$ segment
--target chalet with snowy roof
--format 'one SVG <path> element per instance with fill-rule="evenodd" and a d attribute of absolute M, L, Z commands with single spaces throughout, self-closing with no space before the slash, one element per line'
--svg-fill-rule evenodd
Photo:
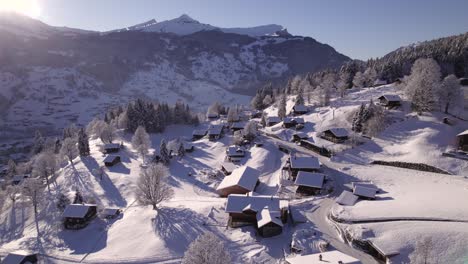
<path fill-rule="evenodd" d="M 296 180 L 296 176 L 298 175 L 299 171 L 310 172 L 317 172 L 319 171 L 321 166 L 319 161 L 317 157 L 312 156 L 302 157 L 297 157 L 296 155 L 292 155 L 289 159 L 289 168 L 292 180 Z"/>
<path fill-rule="evenodd" d="M 120 148 L 121 150 L 121 145 L 116 143 L 111 143 L 109 144 L 105 144 L 104 147 L 104 153 L 108 154 L 111 153 L 115 153 L 119 152 Z"/>
<path fill-rule="evenodd" d="M 234 169 L 230 175 L 225 177 L 216 189 L 220 196 L 225 197 L 231 194 L 244 194 L 255 190 L 256 187 L 259 183 L 259 179 L 260 173 L 259 171 L 248 166 L 244 166 L 239 168 Z"/>
<path fill-rule="evenodd" d="M 362 199 L 374 200 L 376 198 L 377 190 L 377 189 L 367 187 L 360 185 L 355 185 L 353 189 L 353 194 L 361 198 Z"/>
<path fill-rule="evenodd" d="M 465 131 L 458 134 L 457 137 L 458 147 L 460 150 L 467 151 L 468 153 L 468 130 L 465 130 Z"/>
<path fill-rule="evenodd" d="M 304 195 L 315 195 L 319 194 L 323 187 L 326 178 L 324 174 L 318 173 L 314 173 L 302 171 L 299 171 L 296 178 L 295 183 L 298 187 L 296 191 L 297 194 Z"/>
<path fill-rule="evenodd" d="M 244 124 L 240 122 L 236 122 L 232 123 L 229 127 L 230 128 L 232 132 L 239 131 L 244 129 Z"/>
<path fill-rule="evenodd" d="M 223 162 L 221 165 L 221 171 L 226 175 L 230 175 L 237 167 L 236 165 L 231 162 Z"/>
<path fill-rule="evenodd" d="M 386 94 L 379 97 L 378 96 L 379 104 L 386 107 L 391 107 L 400 106 L 401 104 L 401 99 L 398 95 L 390 94 Z"/>
<path fill-rule="evenodd" d="M 188 142 L 183 142 L 182 144 L 185 152 L 189 152 L 189 153 L 194 151 L 195 149 L 194 145 Z"/>
<path fill-rule="evenodd" d="M 252 110 L 254 111 L 250 111 L 250 113 L 248 115 L 250 119 L 257 118 L 261 118 L 262 114 L 263 114 L 262 112 L 257 110 Z"/>
<path fill-rule="evenodd" d="M 221 138 L 223 133 L 223 125 L 211 125 L 209 129 L 208 130 L 208 134 L 209 140 L 213 141 L 217 140 Z"/>
<path fill-rule="evenodd" d="M 295 142 L 300 142 L 302 140 L 306 140 L 310 137 L 305 133 L 297 132 L 299 133 L 294 133 L 292 136 L 292 141 Z"/>
<path fill-rule="evenodd" d="M 62 215 L 64 221 L 64 225 L 66 229 L 78 229 L 83 228 L 88 225 L 89 222 L 96 216 L 97 212 L 97 206 L 93 204 L 71 204 L 67 205 Z"/>
<path fill-rule="evenodd" d="M 349 137 L 349 134 L 347 130 L 343 128 L 330 128 L 330 129 L 323 131 L 320 136 L 325 139 L 331 141 L 335 143 L 342 143 L 346 141 Z"/>
<path fill-rule="evenodd" d="M 283 124 L 281 125 L 285 128 L 290 128 L 295 126 L 296 124 L 295 120 L 293 119 L 295 118 L 290 117 L 286 117 L 283 120 Z"/>
<path fill-rule="evenodd" d="M 292 110 L 292 114 L 295 115 L 302 115 L 308 113 L 309 111 L 308 107 L 307 107 L 303 105 L 296 105 L 294 106 L 293 106 Z"/>
<path fill-rule="evenodd" d="M 219 118 L 219 114 L 217 113 L 208 113 L 207 116 L 208 119 L 212 120 L 217 119 Z"/>
<path fill-rule="evenodd" d="M 107 155 L 109 156 L 105 157 L 104 161 L 103 161 L 105 166 L 110 167 L 115 165 L 119 163 L 120 163 L 121 159 L 119 155 Z"/>
<path fill-rule="evenodd" d="M 382 190 L 376 186 L 372 181 L 360 181 L 358 182 L 353 182 L 352 181 L 351 186 L 353 190 L 357 185 L 368 188 L 375 189 L 377 194 L 378 193 Z"/>
<path fill-rule="evenodd" d="M 388 84 L 387 83 L 387 81 L 382 79 L 378 79 L 374 81 L 373 86 L 376 87 L 380 86 Z"/>
<path fill-rule="evenodd" d="M 13 176 L 11 181 L 12 185 L 18 185 L 22 183 L 25 179 L 30 178 L 31 175 L 29 174 L 20 174 L 22 175 L 17 175 Z"/>
<path fill-rule="evenodd" d="M 321 263 L 334 264 L 361 264 L 362 262 L 355 258 L 341 252 L 337 250 L 329 251 L 314 254 L 304 255 L 297 255 L 286 258 L 286 263 L 291 264 L 317 264 Z"/>
<path fill-rule="evenodd" d="M 268 126 L 272 126 L 277 124 L 281 122 L 281 118 L 280 118 L 277 116 L 269 116 L 271 117 L 267 117 L 266 121 L 266 125 Z"/>
<path fill-rule="evenodd" d="M 265 236 L 269 236 L 279 234 L 283 224 L 287 222 L 287 218 L 288 214 L 287 205 L 282 204 L 279 198 L 275 196 L 259 195 L 252 192 L 244 194 L 232 194 L 228 196 L 225 210 L 229 215 L 229 225 L 232 227 L 236 227 L 254 224 L 257 228 L 262 229 L 259 233 Z"/>
<path fill-rule="evenodd" d="M 357 201 L 359 197 L 348 191 L 343 191 L 340 195 L 335 201 L 339 204 L 341 205 L 350 206 L 354 205 Z"/>
<path fill-rule="evenodd" d="M 105 208 L 102 212 L 102 216 L 107 219 L 112 219 L 116 218 L 120 216 L 122 212 L 122 210 L 118 208 Z"/>
<path fill-rule="evenodd" d="M 33 264 L 38 263 L 38 258 L 37 254 L 27 251 L 23 250 L 19 250 L 8 254 L 2 261 L 1 263 L 4 264 Z"/>
<path fill-rule="evenodd" d="M 197 140 L 202 138 L 206 136 L 207 134 L 207 130 L 194 130 L 192 133 L 192 140 Z"/>
<path fill-rule="evenodd" d="M 244 156 L 245 158 L 245 150 L 243 147 L 234 145 L 233 146 L 229 146 L 226 150 L 226 155 L 228 160 L 232 162 L 236 162 L 240 161 Z"/>

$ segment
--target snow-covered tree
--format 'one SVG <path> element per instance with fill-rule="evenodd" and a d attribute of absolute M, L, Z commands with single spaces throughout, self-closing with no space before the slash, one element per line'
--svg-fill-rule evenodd
<path fill-rule="evenodd" d="M 84 203 L 84 199 L 80 191 L 78 189 L 75 193 L 74 200 L 73 199 L 73 204 L 80 204 Z"/>
<path fill-rule="evenodd" d="M 41 181 L 39 179 L 33 178 L 28 178 L 30 179 L 25 179 L 23 188 L 22 189 L 22 194 L 29 199 L 32 205 L 33 205 L 35 216 L 37 218 L 38 211 L 38 207 L 43 197 L 43 193 Z"/>
<path fill-rule="evenodd" d="M 238 130 L 239 131 L 235 131 L 232 138 L 231 143 L 233 145 L 242 145 L 242 144 L 244 140 L 243 134 L 242 131 Z"/>
<path fill-rule="evenodd" d="M 78 132 L 78 148 L 80 156 L 87 156 L 90 154 L 89 139 L 89 138 L 84 128 L 80 128 Z"/>
<path fill-rule="evenodd" d="M 355 76 L 354 75 L 353 83 L 354 87 L 361 88 L 365 86 L 366 84 L 366 80 L 365 75 L 361 72 L 357 72 Z"/>
<path fill-rule="evenodd" d="M 36 130 L 35 133 L 34 139 L 33 141 L 33 145 L 31 150 L 32 154 L 37 154 L 41 152 L 44 148 L 45 140 L 42 135 L 40 131 Z"/>
<path fill-rule="evenodd" d="M 132 145 L 135 150 L 139 153 L 142 158 L 142 159 L 144 163 L 145 158 L 145 154 L 146 156 L 151 145 L 150 137 L 143 126 L 139 126 L 135 132 L 135 133 L 132 138 Z"/>
<path fill-rule="evenodd" d="M 71 204 L 71 202 L 69 198 L 65 195 L 63 193 L 59 193 L 57 197 L 57 200 L 56 205 L 58 209 L 62 212 L 64 211 L 67 205 Z"/>
<path fill-rule="evenodd" d="M 181 264 L 227 264 L 231 263 L 231 257 L 229 253 L 225 247 L 223 242 L 211 232 L 206 232 L 191 243 L 189 247 L 185 253 Z"/>
<path fill-rule="evenodd" d="M 12 177 L 17 173 L 17 166 L 14 160 L 10 159 L 9 158 L 7 165 L 8 168 L 7 173 L 7 177 L 11 178 Z"/>
<path fill-rule="evenodd" d="M 358 111 L 355 113 L 352 124 L 352 130 L 356 132 L 361 132 L 362 130 L 363 124 L 365 121 L 364 119 L 365 105 L 366 104 L 362 103 Z"/>
<path fill-rule="evenodd" d="M 363 74 L 364 80 L 363 86 L 365 87 L 369 87 L 373 85 L 374 81 L 376 80 L 378 75 L 375 69 L 371 67 L 365 70 Z"/>
<path fill-rule="evenodd" d="M 157 210 L 160 203 L 164 201 L 168 200 L 172 198 L 174 193 L 170 186 L 167 183 L 167 178 L 169 174 L 167 169 L 164 165 L 160 164 L 151 164 L 148 168 L 144 169 L 141 173 L 137 183 L 136 196 L 140 204 L 145 205 L 152 205 L 153 210 Z"/>
<path fill-rule="evenodd" d="M 426 58 L 416 60 L 411 69 L 411 75 L 409 76 L 405 91 L 412 104 L 414 110 L 420 113 L 423 112 L 432 111 L 435 105 L 436 100 L 435 96 L 435 92 L 440 84 L 441 72 L 440 67 L 434 59 L 424 59 Z"/>
<path fill-rule="evenodd" d="M 63 139 L 71 137 L 71 138 L 75 138 L 77 137 L 78 129 L 75 124 L 72 123 L 70 126 L 64 128 L 63 133 Z"/>
<path fill-rule="evenodd" d="M 220 114 L 220 110 L 221 106 L 219 102 L 215 101 L 217 102 L 215 102 L 211 105 L 210 106 L 207 111 L 207 115 L 215 114 L 218 115 Z"/>
<path fill-rule="evenodd" d="M 266 107 L 272 104 L 273 102 L 273 100 L 271 96 L 270 95 L 266 95 L 262 102 L 265 107 L 266 105 Z"/>
<path fill-rule="evenodd" d="M 78 156 L 78 151 L 76 139 L 70 138 L 66 138 L 62 143 L 62 147 L 61 147 L 59 155 L 64 158 L 67 158 L 73 166 L 73 159 Z"/>
<path fill-rule="evenodd" d="M 248 140 L 250 140 L 250 141 L 256 138 L 258 131 L 257 122 L 253 121 L 249 121 L 245 126 L 243 130 L 243 137 Z"/>
<path fill-rule="evenodd" d="M 455 108 L 455 107 L 463 104 L 464 97 L 458 78 L 454 75 L 449 75 L 444 78 L 441 84 L 438 88 L 436 93 L 440 103 L 441 107 L 446 114 L 449 110 Z"/>
<path fill-rule="evenodd" d="M 17 185 L 9 185 L 6 189 L 6 196 L 11 200 L 12 204 L 13 202 L 14 204 L 18 197 L 19 196 L 17 195 L 21 193 L 21 187 Z"/>
<path fill-rule="evenodd" d="M 296 105 L 304 105 L 304 99 L 303 90 L 301 86 L 298 90 L 298 95 L 297 93 L 296 99 L 295 101 Z"/>
<path fill-rule="evenodd" d="M 162 139 L 160 143 L 160 150 L 159 155 L 160 153 L 161 162 L 164 164 L 168 164 L 170 161 L 170 153 L 168 148 L 167 147 L 167 143 L 165 139 Z"/>
<path fill-rule="evenodd" d="M 377 136 L 380 132 L 384 130 L 386 122 L 386 118 L 384 109 L 371 103 L 368 108 L 369 114 L 370 115 L 366 120 L 363 130 L 365 134 L 372 137 Z"/>
<path fill-rule="evenodd" d="M 230 107 L 227 115 L 227 122 L 230 123 L 236 122 L 240 119 L 239 118 L 238 112 L 236 107 Z"/>
<path fill-rule="evenodd" d="M 285 116 L 286 118 L 286 96 L 284 93 L 283 96 L 282 94 L 278 103 L 278 118 L 279 116 L 282 120 Z"/>
<path fill-rule="evenodd" d="M 341 72 L 339 76 L 339 78 L 337 82 L 337 87 L 340 97 L 342 98 L 345 96 L 346 92 L 346 91 L 349 87 L 349 82 L 351 74 L 348 72 Z"/>
<path fill-rule="evenodd" d="M 50 153 L 42 152 L 35 158 L 33 165 L 33 175 L 41 178 L 45 180 L 47 185 L 48 190 L 50 193 L 50 186 L 49 177 L 52 177 L 57 169 L 57 160 L 55 155 Z"/>
<path fill-rule="evenodd" d="M 184 143 L 179 141 L 179 147 L 177 152 L 179 157 L 181 157 L 185 156 L 186 153 Z"/>
<path fill-rule="evenodd" d="M 107 143 L 112 143 L 115 137 L 116 130 L 114 126 L 112 124 L 108 124 L 104 122 L 104 124 L 101 131 L 99 136 L 102 142 Z"/>

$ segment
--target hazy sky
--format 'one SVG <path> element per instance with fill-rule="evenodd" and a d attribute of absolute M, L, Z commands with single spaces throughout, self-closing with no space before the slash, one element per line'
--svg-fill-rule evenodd
<path fill-rule="evenodd" d="M 381 56 L 403 45 L 444 36 L 468 32 L 468 0 L 319 0 L 234 0 L 230 1 L 216 0 L 72 0 L 37 0 L 40 10 L 39 19 L 51 25 L 75 27 L 96 30 L 107 30 L 129 26 L 154 18 L 158 21 L 175 18 L 185 13 L 201 22 L 223 27 L 243 27 L 267 24 L 280 24 L 287 28 L 290 33 L 312 37 L 319 41 L 330 45 L 340 52 L 353 58 L 362 59 Z"/>

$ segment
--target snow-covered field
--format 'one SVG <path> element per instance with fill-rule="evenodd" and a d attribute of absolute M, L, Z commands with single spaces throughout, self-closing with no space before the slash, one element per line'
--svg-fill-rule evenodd
<path fill-rule="evenodd" d="M 328 107 L 315 108 L 303 117 L 307 123 L 303 131 L 313 137 L 313 140 L 335 148 L 336 154 L 333 158 L 319 157 L 334 188 L 332 194 L 303 199 L 291 199 L 290 204 L 308 219 L 307 223 L 286 225 L 281 235 L 271 238 L 258 237 L 253 227 L 227 228 L 228 216 L 223 212 L 226 199 L 217 196 L 215 189 L 221 178 L 210 176 L 217 172 L 225 158 L 225 148 L 230 145 L 232 137 L 229 133 L 215 143 L 205 139 L 194 142 L 195 151 L 182 158 L 173 158 L 169 167 L 170 175 L 169 182 L 175 192 L 173 199 L 164 203 L 158 213 L 135 202 L 134 192 L 142 161 L 129 143 L 131 135 L 121 133 L 116 142 L 123 142 L 126 148 L 120 152 L 122 163 L 106 170 L 105 177 L 101 181 L 94 171 L 103 163 L 104 155 L 99 151 L 100 139 L 91 140 L 92 156 L 74 159 L 74 166 L 68 165 L 61 169 L 52 185 L 52 194 L 45 191 L 46 199 L 40 211 L 37 225 L 40 231 L 38 239 L 32 209 L 28 202 L 19 200 L 14 207 L 7 201 L 0 216 L 0 254 L 19 249 L 30 249 L 45 254 L 51 263 L 81 262 L 86 263 L 178 263 L 191 241 L 204 232 L 211 231 L 224 241 L 235 263 L 275 263 L 288 253 L 293 232 L 304 229 L 317 231 L 310 242 L 321 240 L 330 242 L 330 246 L 360 259 L 364 263 L 377 263 L 372 257 L 344 243 L 335 226 L 359 239 L 367 239 L 387 251 L 396 251 L 400 253 L 392 259 L 393 263 L 413 263 L 421 240 L 432 238 L 432 251 L 440 260 L 449 263 L 464 263 L 468 250 L 468 208 L 466 204 L 468 197 L 467 161 L 440 156 L 452 142 L 454 136 L 468 126 L 467 122 L 460 121 L 452 127 L 441 123 L 442 114 L 418 116 L 409 113 L 405 105 L 400 109 L 390 110 L 393 122 L 377 137 L 363 140 L 363 144 L 356 146 L 349 144 L 344 147 L 315 137 L 316 133 L 331 127 L 342 127 L 350 130 L 349 113 L 365 102 L 382 94 L 396 91 L 391 85 L 375 88 L 351 91 L 343 100 L 337 99 Z M 247 165 L 261 171 L 260 184 L 256 191 L 261 194 L 273 195 L 283 191 L 282 167 L 288 155 L 278 150 L 276 144 L 285 143 L 302 155 L 317 155 L 288 141 L 294 131 L 282 128 L 280 124 L 262 131 L 278 135 L 282 140 L 262 136 L 263 147 L 251 147 L 239 165 Z M 63 230 L 60 224 L 61 217 L 53 202 L 58 192 L 67 193 L 72 197 L 77 188 L 89 202 L 96 202 L 99 208 L 110 206 L 123 208 L 123 217 L 113 220 L 96 219 L 85 229 L 75 231 Z M 374 201 L 359 200 L 354 206 L 339 206 L 333 200 L 351 181 L 371 181 L 383 191 Z M 449 171 L 454 175 L 439 174 L 368 164 L 375 159 L 393 161 L 423 162 Z M 153 149 L 158 146 L 161 139 L 190 138 L 193 127 L 177 125 L 169 127 L 164 133 L 151 135 Z M 337 224 L 328 219 L 329 212 L 346 222 Z M 267 112 L 274 116 L 277 109 L 270 107 Z M 290 99 L 287 110 L 293 107 Z M 201 127 L 207 127 L 209 123 L 201 123 Z M 445 223 L 439 220 L 459 221 Z"/>

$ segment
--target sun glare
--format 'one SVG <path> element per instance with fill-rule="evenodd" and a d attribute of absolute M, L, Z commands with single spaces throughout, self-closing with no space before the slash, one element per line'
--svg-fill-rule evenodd
<path fill-rule="evenodd" d="M 39 17 L 40 13 L 40 8 L 37 0 L 0 0 L 0 11 L 15 12 L 19 13 L 35 18 Z"/>

